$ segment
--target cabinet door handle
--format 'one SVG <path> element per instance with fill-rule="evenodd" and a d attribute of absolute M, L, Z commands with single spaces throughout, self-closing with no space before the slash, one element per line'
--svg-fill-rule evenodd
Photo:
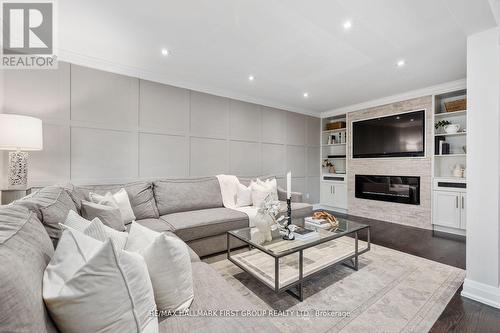
<path fill-rule="evenodd" d="M 458 201 L 458 196 L 456 196 L 456 206 L 457 210 L 459 207 L 458 204 L 459 206 Z"/>
<path fill-rule="evenodd" d="M 333 194 L 332 186 L 330 186 L 331 194 Z"/>
<path fill-rule="evenodd" d="M 460 198 L 463 200 L 461 200 L 462 202 L 462 209 L 465 209 L 465 202 L 464 197 Z"/>
<path fill-rule="evenodd" d="M 333 194 L 335 194 L 335 186 L 332 186 L 333 190 Z"/>

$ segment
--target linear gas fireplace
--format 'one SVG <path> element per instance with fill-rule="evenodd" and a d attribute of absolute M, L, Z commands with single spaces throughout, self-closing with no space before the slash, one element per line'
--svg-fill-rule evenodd
<path fill-rule="evenodd" d="M 355 175 L 355 197 L 359 198 L 400 203 L 418 205 L 420 204 L 420 177 L 396 176 L 364 175 Z"/>

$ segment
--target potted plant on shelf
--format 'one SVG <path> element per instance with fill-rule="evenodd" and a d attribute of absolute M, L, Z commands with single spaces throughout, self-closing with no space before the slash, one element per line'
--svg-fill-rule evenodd
<path fill-rule="evenodd" d="M 447 126 L 451 124 L 451 122 L 447 120 L 442 120 L 436 123 L 435 124 L 435 129 L 440 132 L 444 133 L 444 128 Z"/>
<path fill-rule="evenodd" d="M 322 167 L 327 169 L 329 173 L 336 173 L 335 165 L 331 163 L 329 159 L 325 159 L 322 164 Z"/>

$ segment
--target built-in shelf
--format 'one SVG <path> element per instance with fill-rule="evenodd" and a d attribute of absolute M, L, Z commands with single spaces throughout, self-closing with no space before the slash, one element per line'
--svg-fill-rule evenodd
<path fill-rule="evenodd" d="M 468 156 L 464 153 L 465 154 L 446 154 L 436 155 L 434 156 L 438 158 L 443 157 L 464 157 Z"/>
<path fill-rule="evenodd" d="M 451 133 L 435 133 L 435 136 L 457 136 L 466 135 L 467 133 L 462 131 L 461 132 Z"/>
<path fill-rule="evenodd" d="M 467 110 L 462 110 L 464 111 L 447 112 L 437 113 L 434 115 L 436 119 L 437 118 L 443 118 L 461 116 L 465 116 L 467 112 Z"/>
<path fill-rule="evenodd" d="M 343 146 L 347 144 L 345 143 L 337 143 L 333 144 L 325 144 L 322 146 Z"/>
<path fill-rule="evenodd" d="M 451 175 L 446 176 L 434 177 L 434 181 L 437 183 L 438 182 L 453 182 L 466 183 L 467 181 L 466 177 L 455 177 Z"/>
<path fill-rule="evenodd" d="M 325 130 L 321 132 L 324 134 L 329 134 L 333 133 L 346 132 L 347 130 L 346 128 L 340 128 L 342 129 L 329 130 Z"/>
<path fill-rule="evenodd" d="M 346 141 L 348 140 L 350 128 L 347 126 L 343 128 L 331 129 L 327 129 L 328 124 L 341 121 L 347 123 L 347 119 L 346 114 L 322 118 L 321 123 L 321 132 L 318 134 L 321 141 L 320 165 L 323 165 L 325 160 L 329 161 L 334 167 L 335 173 L 330 173 L 328 168 L 321 168 L 320 195 L 320 203 L 329 209 L 347 213 L 347 177 L 346 172 L 348 167 L 347 152 L 347 146 Z"/>

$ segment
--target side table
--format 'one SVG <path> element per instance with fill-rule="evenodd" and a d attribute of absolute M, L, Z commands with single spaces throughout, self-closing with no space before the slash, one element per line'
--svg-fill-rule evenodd
<path fill-rule="evenodd" d="M 0 201 L 1 205 L 6 205 L 27 195 L 29 190 L 25 189 L 0 189 Z"/>

